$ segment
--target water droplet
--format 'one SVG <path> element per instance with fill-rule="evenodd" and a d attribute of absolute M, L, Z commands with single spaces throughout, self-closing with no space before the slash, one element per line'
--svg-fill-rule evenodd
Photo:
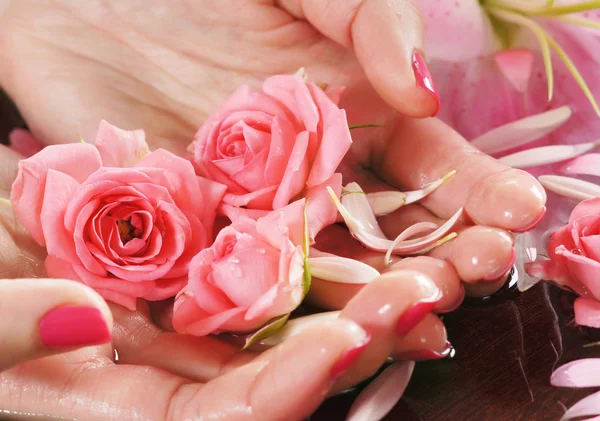
<path fill-rule="evenodd" d="M 262 255 L 266 254 L 266 250 L 263 248 L 259 248 L 258 247 L 257 252 Z"/>
<path fill-rule="evenodd" d="M 230 263 L 234 264 L 238 264 L 240 262 L 238 258 L 232 257 L 229 259 Z"/>
<path fill-rule="evenodd" d="M 582 251 L 578 248 L 574 249 L 571 252 L 576 255 L 582 255 Z"/>

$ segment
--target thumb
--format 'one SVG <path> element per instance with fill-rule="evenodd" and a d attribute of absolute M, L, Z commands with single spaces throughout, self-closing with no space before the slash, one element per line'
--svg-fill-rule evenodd
<path fill-rule="evenodd" d="M 440 106 L 440 98 L 422 52 L 424 26 L 416 0 L 278 0 L 279 5 L 296 18 L 305 19 L 324 35 L 345 46 L 353 49 L 369 80 L 382 98 L 403 114 L 413 117 L 427 117 L 436 115 Z"/>
<path fill-rule="evenodd" d="M 21 362 L 81 347 L 111 342 L 112 316 L 108 306 L 98 294 L 85 285 L 72 281 L 53 279 L 18 279 L 14 280 L 0 280 L 0 371 Z"/>

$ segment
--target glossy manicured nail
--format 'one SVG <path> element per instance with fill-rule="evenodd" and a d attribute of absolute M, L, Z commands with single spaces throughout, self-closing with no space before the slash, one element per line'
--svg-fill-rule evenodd
<path fill-rule="evenodd" d="M 407 361 L 418 361 L 437 360 L 445 358 L 452 352 L 452 345 L 448 341 L 443 351 L 439 352 L 431 350 L 424 350 L 408 351 L 397 354 L 394 359 L 398 361 L 402 360 Z"/>
<path fill-rule="evenodd" d="M 444 309 L 444 311 L 440 311 L 439 313 L 449 313 L 456 310 L 457 309 L 461 306 L 464 300 L 466 293 L 465 287 L 461 285 L 460 295 L 455 304 L 448 309 Z"/>
<path fill-rule="evenodd" d="M 429 299 L 418 301 L 401 316 L 397 323 L 396 332 L 399 336 L 404 336 L 414 328 L 417 324 L 421 322 L 426 315 L 431 312 L 441 299 L 441 293 L 438 292 L 435 296 Z"/>
<path fill-rule="evenodd" d="M 364 351 L 368 345 L 371 339 L 371 335 L 367 335 L 364 340 L 355 346 L 347 350 L 334 365 L 331 371 L 330 377 L 334 381 L 343 375 L 357 360 Z"/>
<path fill-rule="evenodd" d="M 545 205 L 539 218 L 535 220 L 532 224 L 525 228 L 521 229 L 517 229 L 513 230 L 513 232 L 518 233 L 523 233 L 528 231 L 536 227 L 543 219 L 547 211 L 547 209 Z"/>
<path fill-rule="evenodd" d="M 506 276 L 513 266 L 516 260 L 516 253 L 514 247 L 512 250 L 511 257 L 509 260 L 508 264 L 500 271 L 498 273 L 484 278 L 483 281 L 488 282 L 495 282 L 499 280 L 503 277 Z"/>
<path fill-rule="evenodd" d="M 41 320 L 39 326 L 40 336 L 44 345 L 49 348 L 66 348 L 96 345 L 111 342 L 111 335 L 106 322 L 100 310 L 94 307 L 80 307 L 66 306 L 57 308 L 47 313 Z"/>
<path fill-rule="evenodd" d="M 437 106 L 432 116 L 436 116 L 439 111 L 441 104 L 441 100 L 434 81 L 425 59 L 422 51 L 417 49 L 413 51 L 412 62 L 412 67 L 416 81 L 418 87 L 431 93 L 432 97 L 435 99 Z"/>

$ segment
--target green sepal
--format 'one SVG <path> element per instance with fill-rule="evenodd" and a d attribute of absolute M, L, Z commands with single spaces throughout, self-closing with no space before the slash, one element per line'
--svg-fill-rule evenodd
<path fill-rule="evenodd" d="M 304 298 L 310 290 L 311 283 L 311 279 L 310 266 L 308 262 L 310 247 L 310 236 L 308 222 L 308 206 L 310 198 L 307 198 L 305 203 L 304 212 L 304 234 L 303 243 L 304 263 L 303 267 L 304 271 L 303 276 L 303 284 Z"/>
<path fill-rule="evenodd" d="M 242 350 L 245 350 L 249 347 L 256 342 L 267 338 L 278 332 L 284 326 L 290 316 L 290 312 L 281 316 L 276 317 L 270 320 L 262 327 L 258 330 L 253 333 L 246 338 L 245 344 Z"/>

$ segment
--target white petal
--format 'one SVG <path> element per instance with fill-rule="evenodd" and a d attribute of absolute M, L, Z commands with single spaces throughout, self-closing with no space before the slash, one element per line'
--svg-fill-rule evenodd
<path fill-rule="evenodd" d="M 380 191 L 382 192 L 369 193 L 366 195 L 375 215 L 380 216 L 389 214 L 404 206 L 406 201 L 406 194 L 398 191 Z"/>
<path fill-rule="evenodd" d="M 401 398 L 411 378 L 415 363 L 412 361 L 404 361 L 393 364 L 387 368 L 361 392 L 353 404 L 345 421 L 377 421 L 383 419 Z"/>
<path fill-rule="evenodd" d="M 500 158 L 499 161 L 504 164 L 516 168 L 526 168 L 555 163 L 567 160 L 588 152 L 592 150 L 600 145 L 600 140 L 594 142 L 571 145 L 557 145 L 540 147 L 522 151 Z"/>
<path fill-rule="evenodd" d="M 327 257 L 316 257 L 308 259 L 311 275 L 324 280 L 334 282 L 352 284 L 365 284 L 370 282 L 379 277 L 380 273 L 372 267 L 366 264 L 356 260 L 337 256 L 329 256 Z"/>
<path fill-rule="evenodd" d="M 600 186 L 589 182 L 573 178 L 553 175 L 543 175 L 538 178 L 541 184 L 548 190 L 562 196 L 572 198 L 578 200 L 585 200 L 600 196 Z"/>
<path fill-rule="evenodd" d="M 565 123 L 572 116 L 572 111 L 567 105 L 559 108 L 518 120 L 496 128 L 486 133 L 471 141 L 471 144 L 487 154 L 494 154 L 530 143 L 550 133 Z"/>

